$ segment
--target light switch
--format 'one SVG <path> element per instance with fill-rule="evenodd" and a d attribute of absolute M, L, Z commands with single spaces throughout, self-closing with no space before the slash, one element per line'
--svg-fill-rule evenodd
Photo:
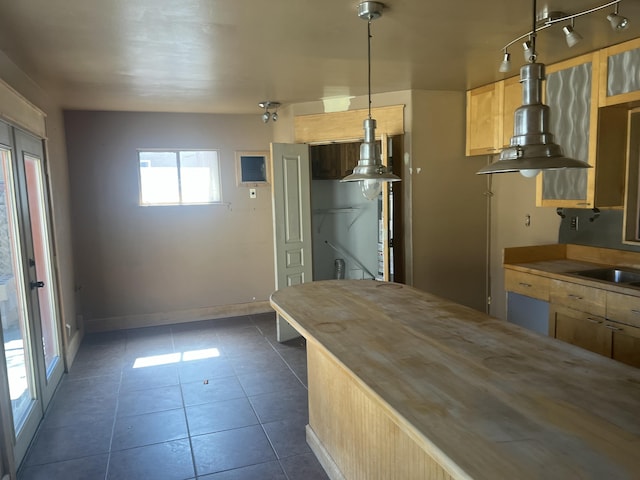
<path fill-rule="evenodd" d="M 249 196 L 252 200 L 253 199 L 257 198 L 257 193 L 255 188 L 250 188 L 249 191 Z"/>

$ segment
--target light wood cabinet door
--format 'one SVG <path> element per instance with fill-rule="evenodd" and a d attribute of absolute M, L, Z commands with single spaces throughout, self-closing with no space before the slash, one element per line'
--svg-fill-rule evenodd
<path fill-rule="evenodd" d="M 621 107 L 599 108 L 599 91 L 601 78 L 599 52 L 594 52 L 548 66 L 546 70 L 545 95 L 546 102 L 550 109 L 550 128 L 556 142 L 561 145 L 566 156 L 587 162 L 593 167 L 588 169 L 566 169 L 545 171 L 538 177 L 536 204 L 541 206 L 575 208 L 622 207 L 624 200 L 624 194 L 627 116 L 626 110 Z"/>
<path fill-rule="evenodd" d="M 466 139 L 466 147 L 465 152 L 466 156 L 494 154 L 500 151 L 502 144 L 502 130 L 503 114 L 502 101 L 503 95 L 502 91 L 503 87 L 502 81 L 467 91 Z"/>
<path fill-rule="evenodd" d="M 558 280 L 551 280 L 549 299 L 552 303 L 597 316 L 604 316 L 606 312 L 606 291 L 600 289 Z"/>
<path fill-rule="evenodd" d="M 606 315 L 607 319 L 626 324 L 632 326 L 640 328 L 640 297 L 639 297 L 608 291 L 606 294 Z"/>
<path fill-rule="evenodd" d="M 553 330 L 553 336 L 558 339 L 601 355 L 611 357 L 612 334 L 612 330 L 606 327 L 605 318 L 555 305 L 552 305 L 550 311 L 550 334 Z"/>
<path fill-rule="evenodd" d="M 599 106 L 602 107 L 627 103 L 640 100 L 640 75 L 630 73 L 637 72 L 637 66 L 640 62 L 640 37 L 626 42 L 622 43 L 600 50 L 600 71 Z"/>
<path fill-rule="evenodd" d="M 640 328 L 630 326 L 609 321 L 605 323 L 605 327 L 611 330 L 612 338 L 611 357 L 616 360 L 636 367 L 640 367 Z"/>
<path fill-rule="evenodd" d="M 549 291 L 550 279 L 546 277 L 508 269 L 505 269 L 505 290 L 545 301 L 549 301 Z"/>

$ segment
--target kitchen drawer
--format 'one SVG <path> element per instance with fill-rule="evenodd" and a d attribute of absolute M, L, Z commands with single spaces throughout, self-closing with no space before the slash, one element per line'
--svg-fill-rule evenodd
<path fill-rule="evenodd" d="M 640 297 L 622 294 L 608 291 L 606 294 L 606 318 L 637 327 L 640 327 Z"/>
<path fill-rule="evenodd" d="M 531 274 L 507 269 L 505 269 L 505 290 L 521 294 L 530 297 L 546 301 L 549 301 L 549 289 L 550 279 L 546 277 Z"/>
<path fill-rule="evenodd" d="M 600 289 L 558 280 L 551 280 L 549 302 L 598 316 L 605 316 L 606 295 L 606 291 Z"/>

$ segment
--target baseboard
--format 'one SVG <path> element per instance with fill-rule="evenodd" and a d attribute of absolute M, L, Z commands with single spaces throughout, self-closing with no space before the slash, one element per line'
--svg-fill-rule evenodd
<path fill-rule="evenodd" d="M 308 444 L 326 473 L 330 480 L 345 480 L 345 478 L 329 453 L 325 448 L 313 430 L 310 425 L 306 425 L 306 440 Z"/>
<path fill-rule="evenodd" d="M 255 314 L 267 313 L 273 311 L 268 301 L 260 301 L 248 303 L 218 306 L 209 307 L 179 311 L 111 317 L 86 320 L 85 324 L 86 332 L 91 333 L 153 326 L 157 326 L 213 319 L 233 317 Z"/>
<path fill-rule="evenodd" d="M 82 339 L 84 335 L 84 329 L 78 329 L 75 334 L 71 338 L 66 346 L 65 355 L 65 365 L 68 372 L 72 365 L 81 344 Z"/>

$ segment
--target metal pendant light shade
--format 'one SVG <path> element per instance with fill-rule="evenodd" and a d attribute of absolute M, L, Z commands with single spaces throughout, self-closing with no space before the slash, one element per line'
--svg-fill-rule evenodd
<path fill-rule="evenodd" d="M 503 173 L 520 171 L 526 176 L 534 176 L 540 170 L 572 168 L 591 168 L 588 163 L 578 160 L 564 157 L 561 146 L 554 142 L 554 138 L 549 129 L 550 108 L 542 103 L 542 83 L 545 78 L 545 68 L 543 64 L 534 62 L 536 58 L 535 45 L 535 0 L 533 4 L 534 14 L 534 25 L 532 37 L 532 53 L 530 59 L 531 63 L 524 65 L 520 71 L 520 81 L 522 85 L 523 103 L 514 113 L 514 132 L 510 142 L 510 146 L 501 151 L 498 160 L 481 169 L 476 173 L 481 174 Z"/>
<path fill-rule="evenodd" d="M 401 181 L 399 177 L 391 173 L 381 161 L 380 152 L 375 137 L 376 120 L 371 117 L 371 66 L 370 43 L 371 35 L 370 30 L 371 20 L 381 17 L 384 6 L 381 2 L 362 2 L 358 7 L 358 16 L 368 21 L 368 85 L 369 113 L 368 118 L 364 120 L 363 126 L 364 130 L 364 141 L 360 146 L 360 158 L 357 165 L 351 174 L 343 178 L 340 182 L 360 181 L 362 190 L 364 196 L 369 199 L 375 199 L 381 191 L 381 182 L 388 182 Z"/>

